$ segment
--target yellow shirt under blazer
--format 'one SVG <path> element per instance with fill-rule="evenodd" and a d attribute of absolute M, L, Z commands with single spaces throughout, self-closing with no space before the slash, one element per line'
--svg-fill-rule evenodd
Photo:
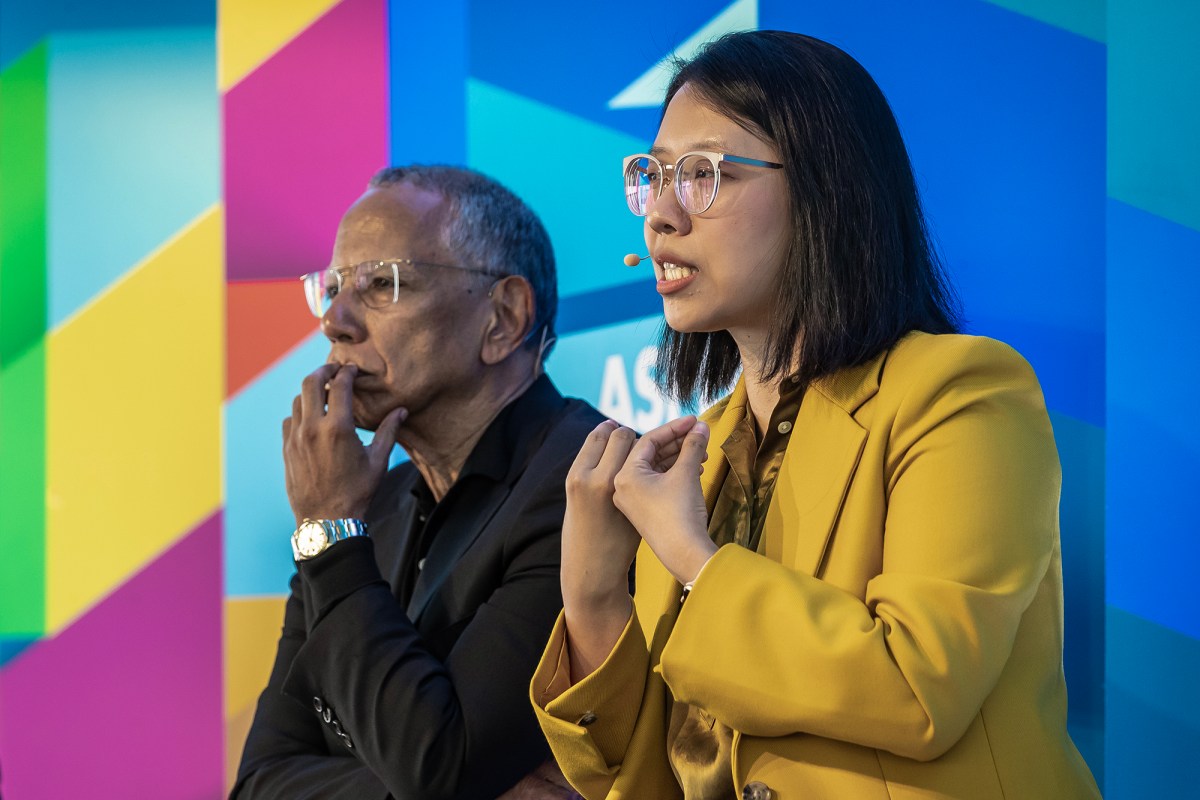
<path fill-rule="evenodd" d="M 644 544 L 637 557 L 635 613 L 612 654 L 596 672 L 572 688 L 561 616 L 531 684 L 531 699 L 556 757 L 568 779 L 586 797 L 655 800 L 682 796 L 667 759 L 666 728 L 673 699 L 700 707 L 734 730 L 731 780 L 744 797 L 783 800 L 1067 799 L 1100 797 L 1095 782 L 1066 732 L 1066 692 L 1062 667 L 1063 618 L 1058 519 L 1060 467 L 1041 391 L 1029 364 L 1002 342 L 976 337 L 916 333 L 870 362 L 813 383 L 801 405 L 765 520 L 759 554 L 727 544 L 707 564 L 683 606 L 679 586 Z M 727 470 L 719 447 L 747 402 L 741 382 L 731 395 L 704 415 L 713 430 L 702 485 L 710 508 Z"/>

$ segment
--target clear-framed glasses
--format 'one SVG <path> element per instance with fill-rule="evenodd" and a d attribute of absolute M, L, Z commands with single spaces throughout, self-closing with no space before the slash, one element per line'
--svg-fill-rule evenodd
<path fill-rule="evenodd" d="M 695 151 L 683 154 L 674 165 L 665 165 L 650 154 L 637 154 L 626 157 L 623 162 L 625 193 L 629 208 L 636 216 L 645 216 L 652 202 L 660 198 L 665 183 L 673 183 L 676 196 L 682 209 L 689 214 L 701 214 L 708 210 L 714 201 L 720 184 L 722 162 L 780 170 L 783 164 L 713 151 Z"/>
<path fill-rule="evenodd" d="M 433 267 L 457 270 L 500 278 L 508 277 L 508 273 L 471 267 L 417 261 L 410 259 L 387 259 L 375 261 L 366 261 L 350 266 L 334 267 L 300 276 L 310 312 L 321 319 L 331 306 L 333 300 L 344 288 L 349 277 L 352 287 L 363 304 L 370 308 L 382 308 L 399 301 L 402 287 L 411 281 L 418 267 Z"/>

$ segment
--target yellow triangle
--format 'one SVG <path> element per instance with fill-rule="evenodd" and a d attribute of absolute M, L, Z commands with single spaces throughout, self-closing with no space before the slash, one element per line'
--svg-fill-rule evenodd
<path fill-rule="evenodd" d="M 340 0 L 218 0 L 217 46 L 218 50 L 218 80 L 220 90 L 224 93 L 294 38 L 320 16 L 337 4 Z"/>
<path fill-rule="evenodd" d="M 220 207 L 213 206 L 50 335 L 47 340 L 47 430 L 46 611 L 48 632 L 57 632 L 219 508 L 222 501 L 221 429 L 224 388 L 224 311 L 223 219 Z"/>
<path fill-rule="evenodd" d="M 252 707 L 269 679 L 284 614 L 286 596 L 270 596 L 265 597 L 226 598 L 224 602 L 224 644 L 225 714 L 227 718 L 235 717 L 247 707 Z"/>
<path fill-rule="evenodd" d="M 256 700 L 267 684 L 273 663 L 286 603 L 285 596 L 226 598 L 224 602 L 224 647 L 226 762 L 226 794 L 233 788 L 243 748 L 256 708 Z"/>

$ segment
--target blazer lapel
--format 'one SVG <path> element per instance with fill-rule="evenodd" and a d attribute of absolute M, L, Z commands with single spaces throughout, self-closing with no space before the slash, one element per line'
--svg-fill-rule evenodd
<path fill-rule="evenodd" d="M 721 446 L 746 412 L 747 394 L 743 378 L 739 378 L 731 394 L 724 400 L 715 405 L 703 414 L 702 419 L 710 426 L 710 435 L 707 447 L 707 458 L 703 466 L 701 484 L 708 513 L 710 517 L 729 469 L 729 465 Z"/>
<path fill-rule="evenodd" d="M 407 581 L 403 566 L 411 561 L 416 551 L 417 539 L 414 535 L 414 524 L 417 508 L 415 503 L 405 511 L 396 512 L 380 519 L 370 526 L 370 534 L 375 543 L 376 560 L 382 576 L 387 580 L 396 598 L 403 598 L 413 587 L 404 585 Z"/>
<path fill-rule="evenodd" d="M 863 450 L 868 433 L 852 415 L 878 390 L 880 369 L 885 358 L 884 354 L 863 365 L 847 369 L 814 383 L 806 393 L 795 422 L 764 523 L 760 551 L 772 560 L 817 576 Z"/>
<path fill-rule="evenodd" d="M 412 587 L 404 585 L 406 578 L 403 565 L 409 563 L 416 549 L 416 538 L 413 534 L 417 505 L 412 502 L 401 504 L 399 499 L 411 494 L 417 476 L 415 470 L 395 484 L 387 486 L 372 502 L 372 508 L 368 514 L 370 535 L 374 543 L 375 557 L 382 576 L 388 583 L 397 599 L 405 597 Z"/>
<path fill-rule="evenodd" d="M 407 611 L 409 617 L 415 623 L 434 595 L 445 581 L 460 558 L 478 538 L 510 493 L 510 485 L 502 483 L 497 485 L 478 503 L 456 502 L 450 505 L 448 513 L 431 545 L 418 578 Z"/>

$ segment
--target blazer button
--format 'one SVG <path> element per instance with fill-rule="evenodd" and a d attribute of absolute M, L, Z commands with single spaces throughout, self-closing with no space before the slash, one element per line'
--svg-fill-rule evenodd
<path fill-rule="evenodd" d="M 759 781 L 752 781 L 745 786 L 742 791 L 742 800 L 774 800 L 774 791 L 765 784 Z"/>
<path fill-rule="evenodd" d="M 578 725 L 586 727 L 591 725 L 597 720 L 597 716 L 594 712 L 588 711 L 578 721 Z"/>
<path fill-rule="evenodd" d="M 344 732 L 339 735 L 347 749 L 353 750 L 354 746 L 352 741 L 348 734 L 347 736 Z"/>
<path fill-rule="evenodd" d="M 319 696 L 313 696 L 313 706 L 317 714 L 321 714 L 324 709 L 324 704 L 322 700 Z"/>
<path fill-rule="evenodd" d="M 325 706 L 322 713 L 322 718 L 324 722 L 328 724 L 332 722 L 333 717 L 332 710 L 329 706 Z"/>

